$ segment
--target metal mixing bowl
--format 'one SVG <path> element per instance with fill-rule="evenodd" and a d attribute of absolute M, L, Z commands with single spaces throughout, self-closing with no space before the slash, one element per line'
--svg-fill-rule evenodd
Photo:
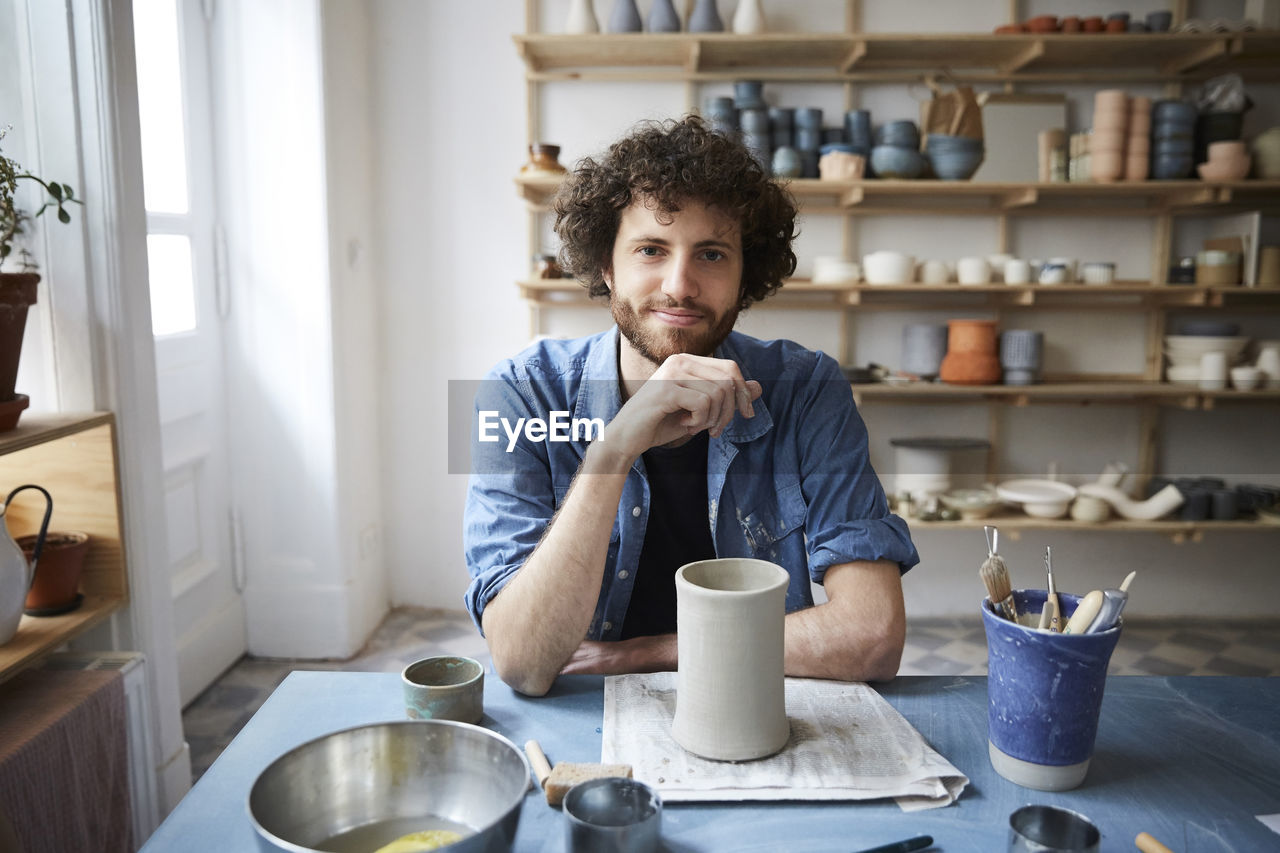
<path fill-rule="evenodd" d="M 451 721 L 425 720 L 379 723 L 342 730 L 302 744 L 271 763 L 256 779 L 248 797 L 248 813 L 264 851 L 290 851 L 374 850 L 409 832 L 442 828 L 468 829 L 472 834 L 445 848 L 452 853 L 497 853 L 511 850 L 523 801 L 530 784 L 530 767 L 520 750 L 502 736 L 478 726 Z M 344 843 L 334 838 L 355 831 Z"/>

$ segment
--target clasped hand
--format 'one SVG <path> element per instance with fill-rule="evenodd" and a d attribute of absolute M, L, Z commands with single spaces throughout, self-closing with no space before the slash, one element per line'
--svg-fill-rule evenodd
<path fill-rule="evenodd" d="M 749 418 L 754 416 L 753 401 L 761 397 L 762 389 L 759 382 L 744 380 L 737 364 L 731 360 L 685 354 L 675 354 L 666 359 L 605 429 L 603 441 L 635 458 L 650 448 L 675 442 L 707 429 L 712 437 L 718 437 L 729 424 L 736 411 Z"/>

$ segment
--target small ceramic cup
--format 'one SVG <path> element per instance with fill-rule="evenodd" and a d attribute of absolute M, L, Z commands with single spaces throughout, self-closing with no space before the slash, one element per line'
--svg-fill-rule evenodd
<path fill-rule="evenodd" d="M 929 260 L 921 264 L 920 273 L 920 280 L 925 284 L 946 284 L 950 279 L 950 271 L 946 263 L 940 260 Z"/>
<path fill-rule="evenodd" d="M 1232 386 L 1236 389 L 1242 391 L 1252 391 L 1261 386 L 1264 376 L 1258 368 L 1250 366 L 1239 366 L 1230 369 L 1230 377 Z"/>
<path fill-rule="evenodd" d="M 1205 390 L 1220 390 L 1225 389 L 1227 384 L 1228 368 L 1226 352 L 1221 351 L 1213 351 L 1202 354 L 1200 361 L 1200 376 L 1199 383 L 1201 388 Z"/>
<path fill-rule="evenodd" d="M 1004 275 L 1004 280 L 1006 284 L 1025 284 L 1029 282 L 1031 277 L 1031 266 L 1029 262 L 1023 259 L 1014 258 L 1005 262 L 1003 271 Z"/>
<path fill-rule="evenodd" d="M 427 719 L 450 720 L 476 724 L 483 718 L 483 696 L 484 668 L 478 661 L 467 657 L 455 656 L 437 656 L 418 660 L 408 665 L 402 672 L 402 684 L 406 714 L 411 719 Z"/>
<path fill-rule="evenodd" d="M 958 259 L 956 266 L 958 282 L 963 285 L 977 285 L 990 283 L 991 277 L 991 268 L 987 259 L 979 257 L 966 257 Z"/>

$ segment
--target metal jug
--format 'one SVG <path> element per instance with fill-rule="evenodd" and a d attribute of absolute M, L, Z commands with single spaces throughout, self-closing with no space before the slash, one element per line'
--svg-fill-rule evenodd
<path fill-rule="evenodd" d="M 38 485 L 28 484 L 16 488 L 9 493 L 0 509 L 0 645 L 9 642 L 17 632 L 27 594 L 31 585 L 45 540 L 53 506 L 52 498 L 47 490 Z M 23 551 L 8 532 L 6 521 L 6 511 L 18 493 L 28 489 L 35 489 L 42 493 L 46 500 L 46 508 L 30 564 Z"/>

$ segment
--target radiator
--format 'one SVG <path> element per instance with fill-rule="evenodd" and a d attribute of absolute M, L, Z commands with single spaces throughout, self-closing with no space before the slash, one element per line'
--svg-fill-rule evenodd
<path fill-rule="evenodd" d="M 117 670 L 122 671 L 127 710 L 129 787 L 131 799 L 133 842 L 135 849 L 142 846 L 159 825 L 159 803 L 152 721 L 150 711 L 150 695 L 144 655 L 138 652 L 109 651 L 105 652 L 64 652 L 52 654 L 44 662 L 41 668 L 63 670 Z"/>

